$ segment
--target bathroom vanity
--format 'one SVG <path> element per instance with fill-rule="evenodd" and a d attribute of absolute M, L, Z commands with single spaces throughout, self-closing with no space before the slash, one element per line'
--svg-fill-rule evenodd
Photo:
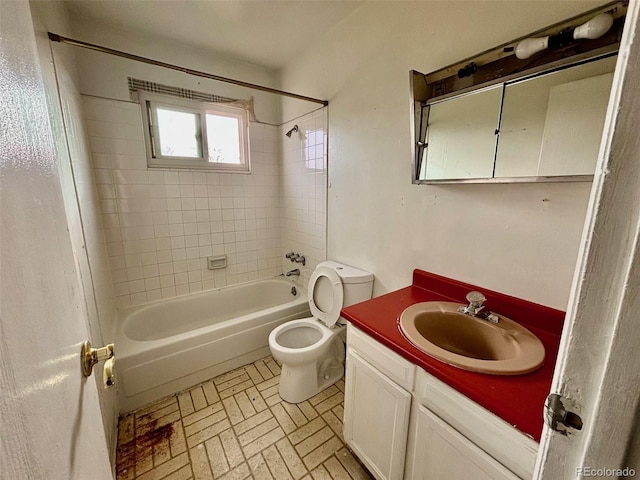
<path fill-rule="evenodd" d="M 415 269 L 411 286 L 344 309 L 342 314 L 348 321 L 344 433 L 346 442 L 377 479 L 404 479 L 528 479 L 532 477 L 543 421 L 543 405 L 550 388 L 564 313 L 559 311 Z M 453 301 L 463 305 L 466 292 L 478 289 L 487 296 L 487 308 L 521 323 L 541 340 L 546 352 L 544 365 L 534 372 L 511 376 L 483 374 L 459 369 L 428 356 L 407 340 L 399 328 L 399 316 L 408 306 L 427 301 Z"/>

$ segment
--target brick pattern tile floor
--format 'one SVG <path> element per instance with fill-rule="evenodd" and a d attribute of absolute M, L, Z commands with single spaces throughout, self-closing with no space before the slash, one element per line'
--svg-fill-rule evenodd
<path fill-rule="evenodd" d="M 342 431 L 344 384 L 342 380 L 309 400 L 295 405 L 283 401 L 277 393 L 281 367 L 270 357 L 266 357 L 136 411 L 121 418 L 118 427 L 117 480 L 153 480 L 267 479 L 347 479 L 370 480 L 370 476 L 344 445 Z"/>

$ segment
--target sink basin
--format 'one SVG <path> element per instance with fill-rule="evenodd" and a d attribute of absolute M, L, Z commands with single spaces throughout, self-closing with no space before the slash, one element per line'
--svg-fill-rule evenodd
<path fill-rule="evenodd" d="M 504 316 L 498 315 L 499 322 L 495 323 L 458 312 L 458 308 L 465 305 L 449 302 L 425 302 L 412 305 L 404 310 L 400 317 L 400 328 L 408 340 L 423 352 L 443 362 L 465 370 L 498 375 L 515 375 L 524 374 L 535 370 L 543 364 L 545 353 L 544 347 L 539 339 L 525 327 Z"/>

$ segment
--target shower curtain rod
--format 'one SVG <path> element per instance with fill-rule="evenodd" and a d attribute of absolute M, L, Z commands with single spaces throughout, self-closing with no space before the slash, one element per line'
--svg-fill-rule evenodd
<path fill-rule="evenodd" d="M 178 71 L 192 75 L 249 88 L 315 103 L 321 104 L 324 106 L 328 106 L 328 101 L 305 96 L 272 88 L 237 80 L 179 66 L 159 61 L 90 43 L 65 37 L 48 31 L 49 40 L 80 47 L 148 64 Z"/>

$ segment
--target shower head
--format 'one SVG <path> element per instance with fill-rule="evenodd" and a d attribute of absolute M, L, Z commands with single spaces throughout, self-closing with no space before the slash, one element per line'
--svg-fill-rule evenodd
<path fill-rule="evenodd" d="M 299 130 L 299 128 L 297 124 L 293 126 L 293 128 L 288 131 L 285 135 L 290 138 L 293 132 L 298 132 Z"/>

